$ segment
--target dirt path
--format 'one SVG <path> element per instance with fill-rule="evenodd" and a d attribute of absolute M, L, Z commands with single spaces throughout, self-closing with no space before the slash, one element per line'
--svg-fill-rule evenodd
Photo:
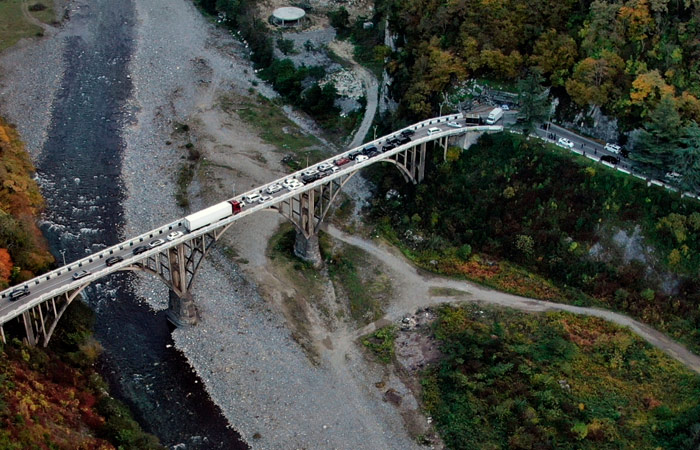
<path fill-rule="evenodd" d="M 527 298 L 492 290 L 469 282 L 442 277 L 420 271 L 409 263 L 398 250 L 380 242 L 372 242 L 357 236 L 349 235 L 332 226 L 328 226 L 326 231 L 335 238 L 362 249 L 381 261 L 393 270 L 392 279 L 398 292 L 395 298 L 400 299 L 402 303 L 389 305 L 385 319 L 395 321 L 419 308 L 449 301 L 454 301 L 455 297 L 435 296 L 430 293 L 436 288 L 445 288 L 464 292 L 460 300 L 493 304 L 530 312 L 540 312 L 556 310 L 599 317 L 629 328 L 652 345 L 660 349 L 693 371 L 700 373 L 700 358 L 667 336 L 645 324 L 619 313 L 595 308 L 580 307 Z M 377 328 L 373 323 L 355 333 L 355 338 L 370 332 Z"/>
<path fill-rule="evenodd" d="M 376 113 L 378 104 L 378 82 L 374 75 L 368 70 L 356 62 L 353 57 L 352 45 L 344 41 L 333 41 L 329 46 L 334 52 L 352 64 L 353 70 L 362 81 L 365 91 L 365 97 L 367 102 L 364 117 L 352 140 L 348 145 L 348 148 L 353 148 L 362 144 L 366 135 L 370 128 Z"/>

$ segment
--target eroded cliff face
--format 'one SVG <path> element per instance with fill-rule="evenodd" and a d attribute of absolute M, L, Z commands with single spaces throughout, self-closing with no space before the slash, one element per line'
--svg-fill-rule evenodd
<path fill-rule="evenodd" d="M 55 259 L 49 252 L 47 243 L 36 224 L 37 219 L 43 208 L 44 202 L 36 182 L 33 178 L 35 169 L 16 130 L 0 117 L 0 288 L 34 277 L 35 275 L 48 269 Z"/>

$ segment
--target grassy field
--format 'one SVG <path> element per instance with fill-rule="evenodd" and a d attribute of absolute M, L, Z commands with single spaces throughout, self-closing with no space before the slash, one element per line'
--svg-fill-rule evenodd
<path fill-rule="evenodd" d="M 321 143 L 313 136 L 306 134 L 283 113 L 280 106 L 261 96 L 255 99 L 245 98 L 235 98 L 224 96 L 219 99 L 219 104 L 224 111 L 237 114 L 240 118 L 260 131 L 260 137 L 268 143 L 275 146 L 282 153 L 290 154 L 294 157 L 286 163 L 294 170 L 306 166 L 307 160 L 309 164 L 322 160 L 326 157 L 320 149 Z"/>
<path fill-rule="evenodd" d="M 24 16 L 21 8 L 22 0 L 2 0 L 0 3 L 0 52 L 16 44 L 20 39 L 33 36 L 42 35 L 43 33 L 41 28 L 29 22 Z M 27 5 L 43 4 L 46 8 L 40 11 L 30 13 L 39 20 L 46 23 L 52 23 L 55 19 L 55 14 L 52 6 L 52 2 L 47 1 L 43 2 L 31 1 Z"/>

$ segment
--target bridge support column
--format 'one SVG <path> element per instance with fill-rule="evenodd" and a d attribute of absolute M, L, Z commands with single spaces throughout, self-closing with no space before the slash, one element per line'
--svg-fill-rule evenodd
<path fill-rule="evenodd" d="M 27 344 L 32 347 L 36 345 L 36 338 L 32 321 L 32 318 L 29 311 L 22 313 L 22 315 L 26 334 Z"/>
<path fill-rule="evenodd" d="M 320 267 L 322 264 L 322 259 L 320 251 L 318 236 L 317 234 L 312 234 L 307 238 L 302 231 L 296 230 L 296 236 L 294 250 L 295 255 L 304 260 L 310 263 L 315 267 Z"/>
<path fill-rule="evenodd" d="M 198 313 L 193 299 L 189 291 L 187 291 L 181 296 L 170 290 L 169 293 L 169 307 L 166 315 L 168 320 L 176 326 L 180 327 L 182 326 L 195 325 L 198 321 Z"/>

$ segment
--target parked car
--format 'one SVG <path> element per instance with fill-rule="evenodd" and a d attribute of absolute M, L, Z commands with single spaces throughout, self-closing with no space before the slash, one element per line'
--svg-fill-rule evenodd
<path fill-rule="evenodd" d="M 111 266 L 118 263 L 123 261 L 124 258 L 121 256 L 113 256 L 106 259 L 105 263 L 107 266 Z"/>
<path fill-rule="evenodd" d="M 504 104 L 499 107 L 504 111 L 509 111 L 510 109 L 509 105 L 508 104 Z"/>
<path fill-rule="evenodd" d="M 181 231 L 174 231 L 170 233 L 169 233 L 167 237 L 168 242 L 169 241 L 172 241 L 182 236 L 183 236 L 184 233 Z"/>
<path fill-rule="evenodd" d="M 149 245 L 150 248 L 154 248 L 161 245 L 165 244 L 165 240 L 161 239 L 157 239 L 155 240 L 150 242 Z"/>
<path fill-rule="evenodd" d="M 335 160 L 334 163 L 339 167 L 346 164 L 350 162 L 350 159 L 345 157 L 341 157 L 341 158 Z"/>
<path fill-rule="evenodd" d="M 9 296 L 9 300 L 11 301 L 15 301 L 22 297 L 23 297 L 30 294 L 30 291 L 27 285 L 22 287 L 18 288 L 10 292 Z"/>
<path fill-rule="evenodd" d="M 619 154 L 621 150 L 621 148 L 619 145 L 610 143 L 606 143 L 605 147 L 604 145 L 604 150 L 614 154 Z"/>
<path fill-rule="evenodd" d="M 557 143 L 558 146 L 571 149 L 574 147 L 574 143 L 570 140 L 566 138 L 560 138 Z"/>
<path fill-rule="evenodd" d="M 356 162 L 360 162 L 365 161 L 369 158 L 368 157 L 364 155 L 358 155 L 355 159 Z"/>
<path fill-rule="evenodd" d="M 91 272 L 87 270 L 81 270 L 72 274 L 72 276 L 73 280 L 78 280 L 83 278 L 91 274 Z"/>
<path fill-rule="evenodd" d="M 607 162 L 611 164 L 616 165 L 620 162 L 620 159 L 614 156 L 608 155 L 604 155 L 600 157 L 601 162 L 602 161 Z"/>
<path fill-rule="evenodd" d="M 447 125 L 449 127 L 456 128 L 460 128 L 463 126 L 458 123 L 453 121 L 452 122 L 448 122 Z"/>
<path fill-rule="evenodd" d="M 145 245 L 144 245 L 134 248 L 132 252 L 134 256 L 145 252 L 149 250 L 149 247 Z"/>

